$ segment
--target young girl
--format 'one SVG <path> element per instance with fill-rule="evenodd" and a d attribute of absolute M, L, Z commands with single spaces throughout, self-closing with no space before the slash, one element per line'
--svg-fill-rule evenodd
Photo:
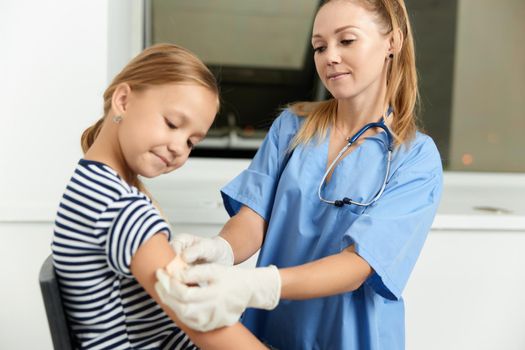
<path fill-rule="evenodd" d="M 195 349 L 187 335 L 198 345 L 208 349 L 227 347 L 233 337 L 239 338 L 238 349 L 255 348 L 262 345 L 240 324 L 207 334 L 194 332 L 179 321 L 173 311 L 160 304 L 154 288 L 156 270 L 167 265 L 175 255 L 168 242 L 171 237 L 169 226 L 155 206 L 138 177 L 154 177 L 173 171 L 184 164 L 191 150 L 206 134 L 218 110 L 218 89 L 214 77 L 201 61 L 185 49 L 174 45 L 157 45 L 147 49 L 135 58 L 117 75 L 104 94 L 104 116 L 82 134 L 82 147 L 85 153 L 79 162 L 61 200 L 56 219 L 52 246 L 54 263 L 68 320 L 78 347 L 84 349 Z"/>
<path fill-rule="evenodd" d="M 190 263 L 199 259 L 214 262 L 220 257 L 232 255 L 235 263 L 243 262 L 261 247 L 257 268 L 249 270 L 216 264 L 196 265 L 169 279 L 160 271 L 158 289 L 163 297 L 184 321 L 199 329 L 207 329 L 233 323 L 247 306 L 242 322 L 258 337 L 275 348 L 283 350 L 329 349 L 333 350 L 404 349 L 404 306 L 402 292 L 422 248 L 437 209 L 442 189 L 442 167 L 439 154 L 431 138 L 416 130 L 415 103 L 418 95 L 413 40 L 406 8 L 402 0 L 332 0 L 325 3 L 316 14 L 312 34 L 315 65 L 320 78 L 334 99 L 316 103 L 299 103 L 284 111 L 274 123 L 250 166 L 222 190 L 225 207 L 232 217 L 220 233 L 221 238 L 208 239 L 174 238 L 185 261 Z"/>

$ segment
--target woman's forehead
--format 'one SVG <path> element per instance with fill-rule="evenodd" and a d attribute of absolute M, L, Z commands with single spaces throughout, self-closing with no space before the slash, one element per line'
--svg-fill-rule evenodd
<path fill-rule="evenodd" d="M 348 0 L 338 0 L 329 2 L 322 6 L 315 18 L 312 35 L 328 35 L 334 33 L 342 28 L 352 28 L 366 30 L 377 29 L 377 14 L 369 10 L 365 7 L 357 2 Z"/>

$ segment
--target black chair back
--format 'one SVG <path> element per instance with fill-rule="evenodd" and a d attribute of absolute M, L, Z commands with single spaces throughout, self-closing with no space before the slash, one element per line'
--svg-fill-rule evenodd
<path fill-rule="evenodd" d="M 42 266 L 39 275 L 39 281 L 45 307 L 48 322 L 53 344 L 55 350 L 71 350 L 75 349 L 69 329 L 63 306 L 59 288 L 53 264 L 52 256 L 51 255 L 47 257 Z"/>

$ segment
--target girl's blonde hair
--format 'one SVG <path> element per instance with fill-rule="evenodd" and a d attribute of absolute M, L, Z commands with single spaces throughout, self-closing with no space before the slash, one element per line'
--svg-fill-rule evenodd
<path fill-rule="evenodd" d="M 89 149 L 97 137 L 105 120 L 110 112 L 113 94 L 119 84 L 124 83 L 128 84 L 132 91 L 143 91 L 149 87 L 175 83 L 191 83 L 206 87 L 219 97 L 219 88 L 214 76 L 201 60 L 188 50 L 173 44 L 157 44 L 146 49 L 130 61 L 114 79 L 104 92 L 103 96 L 104 100 L 103 115 L 96 123 L 86 129 L 81 136 L 81 144 L 84 154 Z M 128 174 L 132 180 L 130 184 L 137 187 L 142 191 L 147 192 L 144 186 L 138 179 L 136 174 Z"/>
<path fill-rule="evenodd" d="M 386 33 L 400 30 L 403 36 L 403 41 L 400 51 L 393 56 L 387 75 L 387 83 L 386 102 L 393 108 L 395 116 L 391 125 L 391 130 L 394 136 L 396 144 L 402 144 L 413 138 L 417 129 L 416 122 L 416 105 L 419 98 L 413 36 L 404 0 L 347 0 L 356 2 L 364 6 L 369 10 L 377 14 L 379 24 L 384 28 Z M 315 137 L 323 137 L 327 132 L 328 127 L 335 122 L 337 107 L 337 100 L 331 99 L 326 101 L 312 102 L 297 102 L 290 106 L 293 112 L 300 116 L 307 117 L 305 122 L 291 143 L 291 150 L 300 144 L 306 144 Z M 334 0 L 326 0 L 322 6 Z"/>

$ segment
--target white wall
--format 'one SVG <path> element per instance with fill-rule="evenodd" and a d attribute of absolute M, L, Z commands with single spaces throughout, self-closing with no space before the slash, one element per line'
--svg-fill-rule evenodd
<path fill-rule="evenodd" d="M 103 0 L 74 2 L 62 0 L 36 1 L 3 0 L 0 13 L 2 50 L 0 65 L 3 72 L 0 94 L 1 98 L 0 157 L 2 168 L 0 175 L 1 190 L 0 219 L 13 220 L 23 217 L 42 219 L 39 215 L 52 213 L 55 209 L 48 206 L 49 199 L 54 198 L 56 203 L 71 172 L 72 166 L 81 155 L 79 144 L 80 134 L 96 118 L 101 115 L 102 105 L 101 95 L 106 84 L 107 70 L 107 4 Z"/>
<path fill-rule="evenodd" d="M 28 349 L 51 350 L 52 346 L 50 334 L 38 282 L 38 272 L 43 261 L 50 253 L 50 244 L 53 226 L 51 222 L 43 222 L 41 223 L 0 223 L 0 279 L 1 283 L 0 294 L 0 349 L 11 349 L 16 350 Z"/>
<path fill-rule="evenodd" d="M 19 0 L 1 0 L 0 5 L 0 40 L 2 44 L 0 59 L 0 184 L 0 284 L 0 349 L 51 349 L 52 347 L 38 284 L 38 271 L 43 260 L 50 252 L 52 221 L 60 196 L 76 162 L 81 156 L 79 140 L 82 131 L 102 115 L 102 94 L 108 80 L 128 60 L 131 53 L 140 49 L 134 39 L 140 30 L 137 19 L 137 1 L 118 0 L 88 0 L 78 1 L 56 0 L 37 1 Z"/>

